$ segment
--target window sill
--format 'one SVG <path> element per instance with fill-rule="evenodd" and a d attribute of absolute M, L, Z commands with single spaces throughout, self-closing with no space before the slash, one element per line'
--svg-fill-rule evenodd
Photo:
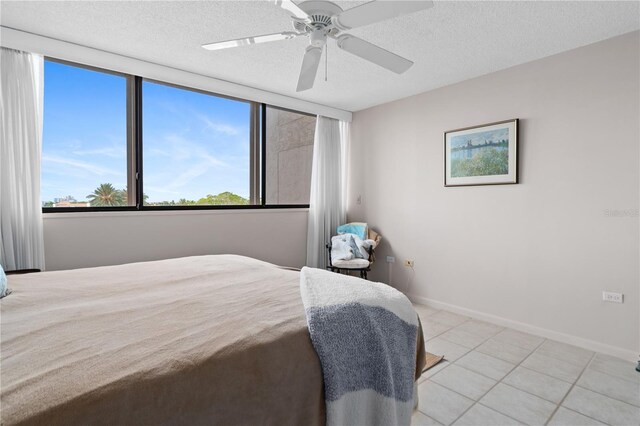
<path fill-rule="evenodd" d="M 43 212 L 43 219 L 87 218 L 106 217 L 134 217 L 157 216 L 174 216 L 213 215 L 244 214 L 295 213 L 308 212 L 308 206 L 304 205 L 300 206 L 254 206 L 239 208 L 235 208 L 230 206 L 188 209 L 179 209 L 171 208 L 165 209 L 125 210 L 107 211 L 103 210 L 97 211 L 52 211 Z"/>

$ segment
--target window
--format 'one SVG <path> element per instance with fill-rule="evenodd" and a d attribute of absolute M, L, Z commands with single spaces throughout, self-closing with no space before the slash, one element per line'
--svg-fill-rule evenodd
<path fill-rule="evenodd" d="M 46 59 L 45 63 L 44 120 L 42 163 L 42 203 L 44 212 L 75 211 L 298 207 L 308 207 L 316 116 L 248 101 L 221 96 L 202 91 L 61 61 Z"/>
<path fill-rule="evenodd" d="M 127 78 L 122 75 L 108 73 L 47 60 L 45 64 L 43 138 L 42 142 L 41 185 L 42 202 L 44 207 L 111 207 L 128 205 L 127 118 Z"/>
<path fill-rule="evenodd" d="M 268 106 L 265 113 L 266 175 L 266 204 L 283 204 L 292 205 L 309 203 L 314 139 L 316 122 L 316 117 L 314 116 Z"/>
<path fill-rule="evenodd" d="M 251 199 L 250 158 L 252 144 L 250 128 L 252 103 L 233 100 L 144 80 L 143 87 L 143 160 L 145 205 L 153 206 L 218 205 L 248 205 Z"/>

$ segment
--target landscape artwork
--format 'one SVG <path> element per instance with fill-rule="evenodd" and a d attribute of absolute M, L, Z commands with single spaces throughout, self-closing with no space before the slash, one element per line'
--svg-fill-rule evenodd
<path fill-rule="evenodd" d="M 445 186 L 460 186 L 517 183 L 517 129 L 518 119 L 506 121 L 445 132 Z"/>

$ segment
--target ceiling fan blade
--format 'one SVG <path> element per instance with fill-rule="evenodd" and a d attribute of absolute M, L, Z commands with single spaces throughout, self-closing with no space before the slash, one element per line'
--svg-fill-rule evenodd
<path fill-rule="evenodd" d="M 313 87 L 322 54 L 322 47 L 307 46 L 302 64 L 296 92 L 307 90 Z"/>
<path fill-rule="evenodd" d="M 337 38 L 337 43 L 338 47 L 346 51 L 362 58 L 398 74 L 405 73 L 413 64 L 413 62 L 393 53 L 359 38 L 351 35 L 346 34 Z"/>
<path fill-rule="evenodd" d="M 433 1 L 372 1 L 342 12 L 332 18 L 332 23 L 338 28 L 342 30 L 346 30 L 371 24 L 403 15 L 412 13 L 433 7 Z"/>
<path fill-rule="evenodd" d="M 292 14 L 293 17 L 303 20 L 308 20 L 309 18 L 308 14 L 301 9 L 297 4 L 290 0 L 273 0 L 276 5 L 287 11 Z"/>
<path fill-rule="evenodd" d="M 278 33 L 238 39 L 219 42 L 202 45 L 203 48 L 210 50 L 217 50 L 248 45 L 283 40 L 290 39 L 299 36 L 300 34 L 293 32 L 281 32 L 283 33 Z"/>

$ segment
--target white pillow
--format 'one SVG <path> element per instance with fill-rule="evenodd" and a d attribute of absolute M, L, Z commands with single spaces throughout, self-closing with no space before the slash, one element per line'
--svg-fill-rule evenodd
<path fill-rule="evenodd" d="M 2 298 L 6 296 L 11 293 L 11 291 L 8 287 L 7 278 L 3 268 L 1 264 L 0 266 L 0 298 Z"/>

